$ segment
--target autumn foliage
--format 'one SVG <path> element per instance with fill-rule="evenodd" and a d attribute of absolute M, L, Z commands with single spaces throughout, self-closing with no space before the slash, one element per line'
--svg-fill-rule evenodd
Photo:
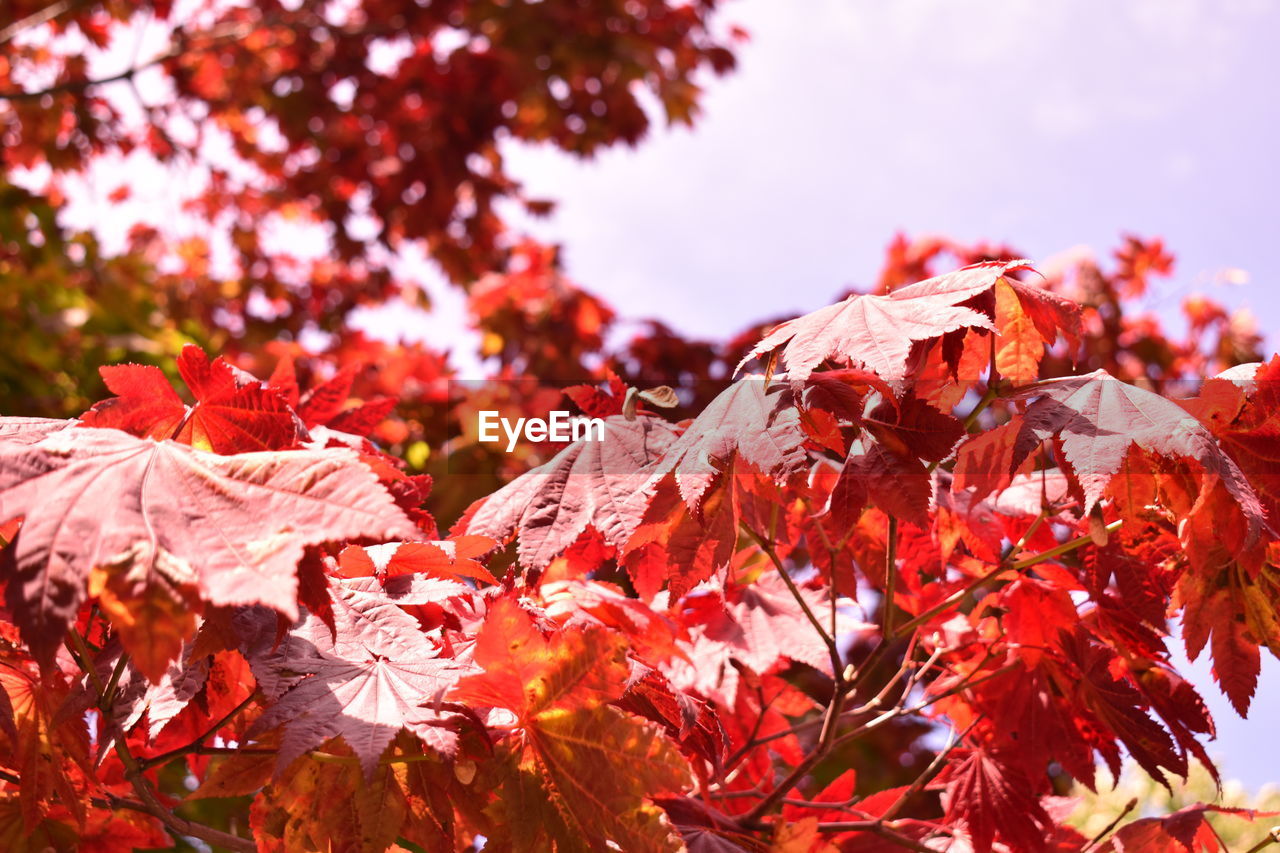
<path fill-rule="evenodd" d="M 287 354 L 266 383 L 188 346 L 177 363 L 190 403 L 154 367 L 104 366 L 110 396 L 73 421 L 7 417 L 0 440 L 7 626 L 3 681 L 10 838 L 44 844 L 106 832 L 118 846 L 162 844 L 165 830 L 243 849 L 464 849 L 483 836 L 486 849 L 813 850 L 936 849 L 940 841 L 986 850 L 1081 850 L 1089 841 L 1061 823 L 1055 792 L 1128 754 L 1151 774 L 1185 775 L 1214 726 L 1195 690 L 1168 665 L 1167 618 L 1181 613 L 1189 653 L 1211 653 L 1220 687 L 1245 714 L 1258 676 L 1260 646 L 1277 647 L 1274 421 L 1280 360 L 1235 367 L 1180 396 L 1096 371 L 1049 376 L 1048 365 L 1086 362 L 1094 318 L 1021 261 L 984 262 L 880 294 L 861 294 L 776 327 L 743 356 L 744 372 L 690 419 L 669 418 L 617 379 L 567 395 L 608 425 L 603 441 L 575 443 L 471 505 L 442 540 L 422 504 L 431 486 L 367 439 L 391 405 L 348 401 L 346 376 L 303 390 Z M 1150 850 L 1155 838 L 1209 837 L 1201 812 L 1126 824 L 1105 845 Z M 225 805 L 197 827 L 205 799 Z"/>
<path fill-rule="evenodd" d="M 675 122 L 694 118 L 697 69 L 728 70 L 733 60 L 710 24 L 715 2 L 362 3 L 338 21 L 311 3 L 206 4 L 208 15 L 176 22 L 167 3 L 144 4 L 172 47 L 113 80 L 94 78 L 66 36 L 102 45 L 138 22 L 132 3 L 18 4 L 0 36 L 0 129 L 6 170 L 49 169 L 47 187 L 0 184 L 0 315 L 14 331 L 0 363 L 0 616 L 0 844 L 4 849 L 120 851 L 201 842 L 226 850 L 801 853 L 1226 850 L 1205 815 L 1259 816 L 1202 804 L 1167 815 L 1136 815 L 1090 839 L 1067 823 L 1067 791 L 1130 759 L 1161 782 L 1204 763 L 1215 726 L 1198 692 L 1171 665 L 1170 642 L 1210 657 L 1219 689 L 1247 715 L 1266 650 L 1280 653 L 1280 357 L 1265 358 L 1249 325 L 1205 298 L 1188 299 L 1181 338 L 1134 304 L 1174 263 L 1161 241 L 1128 237 L 1108 261 L 1078 255 L 1035 266 L 1007 247 L 897 237 L 875 286 L 799 317 L 761 324 L 725 342 L 689 340 L 654 319 L 619 337 L 614 310 L 565 276 L 556 249 L 506 232 L 497 202 L 523 199 L 496 143 L 509 135 L 585 153 L 644 134 L 643 85 Z M 231 240 L 229 269 L 216 271 L 209 245 L 142 227 L 119 255 L 57 225 L 64 180 L 103 156 L 142 149 L 163 164 L 199 156 L 205 133 L 230 140 L 231 161 L 206 162 L 208 183 L 190 205 Z M 490 376 L 459 382 L 446 354 L 424 343 L 380 343 L 350 325 L 348 309 L 400 293 L 387 253 L 413 244 L 467 289 L 467 314 Z M 605 421 L 603 440 L 503 449 L 479 440 L 477 411 L 537 417 L 564 406 Z M 260 239 L 279 218 L 337 226 L 325 258 L 291 258 Z M 164 73 L 173 97 L 136 122 L 106 90 L 153 69 Z M 342 230 L 357 213 L 380 226 L 368 239 Z"/>

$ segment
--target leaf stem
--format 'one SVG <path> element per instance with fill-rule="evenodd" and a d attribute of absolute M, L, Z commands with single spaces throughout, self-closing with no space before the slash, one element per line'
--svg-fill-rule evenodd
<path fill-rule="evenodd" d="M 966 432 L 970 430 L 979 417 L 998 397 L 998 393 L 994 387 L 988 387 L 983 395 L 975 406 L 968 414 L 963 421 L 962 424 Z"/>

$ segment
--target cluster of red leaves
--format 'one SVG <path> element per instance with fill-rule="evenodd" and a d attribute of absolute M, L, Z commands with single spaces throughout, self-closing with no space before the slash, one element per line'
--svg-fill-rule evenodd
<path fill-rule="evenodd" d="M 390 413 L 389 399 L 351 396 L 356 366 L 304 382 L 287 352 L 266 382 L 189 347 L 177 363 L 189 403 L 153 367 L 103 367 L 111 396 L 74 421 L 0 419 L 0 575 L 6 588 L 0 654 L 0 835 L 14 848 L 130 849 L 189 834 L 232 849 L 465 849 L 482 836 L 489 850 L 875 851 L 892 849 L 1083 850 L 1092 843 L 1065 824 L 1057 792 L 1069 777 L 1091 786 L 1099 760 L 1116 770 L 1125 753 L 1154 776 L 1185 774 L 1214 727 L 1198 695 L 1170 666 L 1167 619 L 1181 612 L 1189 654 L 1209 648 L 1218 682 L 1243 715 L 1256 686 L 1261 645 L 1280 652 L 1277 423 L 1280 360 L 1234 368 L 1178 400 L 1117 379 L 1103 369 L 1075 377 L 1051 372 L 1092 333 L 1089 309 L 1035 283 L 1026 262 L 997 261 L 840 303 L 775 327 L 742 358 L 762 368 L 729 384 L 690 421 L 668 422 L 619 379 L 566 392 L 586 413 L 605 419 L 605 440 L 576 443 L 472 505 L 443 540 L 422 505 L 430 487 L 366 438 Z M 1131 822 L 1094 850 L 1220 849 L 1201 808 Z M 549 270 L 532 265 L 522 287 L 555 296 Z M 948 747 L 923 747 L 919 736 L 942 726 L 953 731 Z M 517 308 L 480 289 L 491 319 Z M 196 783 L 181 804 L 172 799 L 173 772 Z M 1135 255 L 1124 266 L 1134 278 L 1160 266 Z"/>

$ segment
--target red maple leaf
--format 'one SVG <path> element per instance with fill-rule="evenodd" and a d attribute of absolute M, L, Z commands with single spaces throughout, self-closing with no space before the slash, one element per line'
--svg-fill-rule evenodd
<path fill-rule="evenodd" d="M 800 426 L 800 412 L 788 404 L 782 383 L 769 383 L 759 377 L 745 377 L 733 383 L 711 402 L 664 453 L 654 472 L 655 479 L 673 471 L 682 497 L 689 506 L 696 507 L 716 476 L 727 469 L 735 458 L 740 458 L 758 471 L 780 481 L 801 467 L 806 459 L 803 447 L 805 436 Z"/>
<path fill-rule="evenodd" d="M 416 620 L 398 605 L 442 600 L 468 592 L 458 584 L 437 583 L 420 595 L 388 596 L 373 578 L 330 582 L 335 633 L 316 615 L 307 612 L 278 645 L 274 645 L 274 620 L 264 621 L 248 654 L 259 684 L 273 701 L 250 733 L 283 726 L 276 771 L 282 770 L 296 757 L 339 735 L 358 756 L 366 777 L 371 777 L 381 754 L 402 727 L 438 753 L 452 755 L 456 748 L 455 717 L 440 703 L 443 696 L 469 668 L 465 664 L 442 654 L 440 644 L 422 632 Z"/>
<path fill-rule="evenodd" d="M 1019 851 L 1037 851 L 1045 849 L 1045 839 L 1052 822 L 1036 796 L 1035 787 L 1013 763 L 1007 762 L 997 753 L 980 747 L 964 751 L 957 750 L 944 773 L 947 819 L 961 824 L 967 829 L 975 853 L 990 853 L 994 839 L 998 838 Z"/>
<path fill-rule="evenodd" d="M 142 438 L 169 439 L 221 454 L 293 448 L 307 433 L 280 393 L 219 358 L 210 362 L 204 352 L 193 345 L 186 345 L 177 361 L 178 371 L 197 402 L 188 408 L 157 367 L 132 364 L 105 366 L 99 369 L 106 384 L 117 396 L 99 402 L 79 418 L 84 426 L 120 429 Z"/>
<path fill-rule="evenodd" d="M 290 616 L 296 615 L 297 565 L 305 545 L 360 536 L 411 537 L 416 530 L 354 453 L 343 449 L 240 454 L 226 457 L 200 452 L 173 442 L 140 439 L 115 430 L 80 429 L 58 431 L 32 444 L 0 440 L 0 517 L 26 519 L 6 555 L 7 600 L 29 645 L 49 661 L 85 596 L 91 570 L 102 569 L 109 579 L 120 579 L 113 593 L 128 611 L 177 588 L 191 587 L 199 599 L 216 604 L 264 604 Z M 174 634 L 178 646 L 165 652 L 175 658 L 183 637 Z"/>
<path fill-rule="evenodd" d="M 606 419 L 603 440 L 574 442 L 546 463 L 518 477 L 498 491 L 472 505 L 455 527 L 455 532 L 486 536 L 502 542 L 518 534 L 517 557 L 525 569 L 542 570 L 590 527 L 599 532 L 607 544 L 618 548 L 625 544 L 644 514 L 647 501 L 645 491 L 655 462 L 676 436 L 673 428 L 660 418 L 642 416 L 632 421 L 616 415 Z"/>
<path fill-rule="evenodd" d="M 738 369 L 752 359 L 781 349 L 791 383 L 801 385 L 818 366 L 829 359 L 853 366 L 865 366 L 887 381 L 903 380 L 909 373 L 908 367 L 914 342 L 936 339 L 962 328 L 995 329 L 990 314 L 962 304 L 992 289 L 1008 272 L 1028 266 L 1026 260 L 978 264 L 901 289 L 886 296 L 855 294 L 842 301 L 777 326 L 749 351 L 739 364 Z"/>
<path fill-rule="evenodd" d="M 1261 817 L 1274 817 L 1277 813 L 1225 807 L 1198 803 L 1161 817 L 1141 818 L 1120 828 L 1112 839 L 1101 850 L 1111 853 L 1229 853 L 1230 849 L 1207 819 L 1208 812 L 1227 815 L 1251 821 Z"/>

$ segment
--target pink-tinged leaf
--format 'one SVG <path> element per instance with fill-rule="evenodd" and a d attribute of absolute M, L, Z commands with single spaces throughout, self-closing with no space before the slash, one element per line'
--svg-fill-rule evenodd
<path fill-rule="evenodd" d="M 76 425 L 76 421 L 55 419 L 16 417 L 2 417 L 0 421 L 0 441 L 12 444 L 33 444 L 52 434 Z"/>
<path fill-rule="evenodd" d="M 735 654 L 736 658 L 760 673 L 766 672 L 783 658 L 804 663 L 831 676 L 831 660 L 826 646 L 817 635 L 807 617 L 777 572 L 768 572 L 749 585 L 734 585 L 727 590 L 726 609 L 742 631 L 743 645 Z M 845 637 L 854 631 L 866 629 L 870 626 L 849 617 L 846 607 L 851 601 L 838 597 L 834 603 L 837 608 L 836 634 Z M 799 592 L 812 612 L 823 614 L 824 620 L 832 605 L 831 597 L 825 590 L 802 587 Z"/>
<path fill-rule="evenodd" d="M 1043 341 L 1052 344 L 1060 331 L 1071 340 L 1079 335 L 1080 307 L 1076 302 L 1030 283 L 1007 277 L 1008 273 L 1020 270 L 1031 270 L 1031 262 L 1026 260 L 1010 260 L 979 263 L 955 272 L 893 290 L 893 296 L 905 299 L 929 298 L 944 301 L 949 304 L 958 305 L 992 293 L 1002 282 L 1010 288 L 1017 297 L 1023 314 L 1033 322 Z M 999 328 L 1002 334 L 1006 334 L 1005 328 Z"/>
<path fill-rule="evenodd" d="M 1133 445 L 1159 456 L 1192 461 L 1213 478 L 1220 480 L 1235 500 L 1248 523 L 1251 537 L 1265 524 L 1260 501 L 1233 460 L 1219 446 L 1211 432 L 1176 403 L 1144 389 L 1118 381 L 1102 369 L 1085 376 L 1043 381 L 1023 392 L 1023 396 L 1039 396 L 1027 409 L 1015 443 L 1014 460 L 1015 467 L 1042 441 L 1052 437 L 1059 438 L 1064 456 L 1082 487 L 1086 514 L 1101 498 Z"/>
<path fill-rule="evenodd" d="M 415 528 L 352 450 L 269 452 L 217 457 L 176 443 L 139 439 L 116 430 L 83 429 L 59 431 L 32 445 L 0 440 L 0 521 L 25 515 L 8 573 L 8 600 L 25 639 L 43 660 L 50 660 L 84 597 L 92 568 L 105 566 L 138 587 L 147 587 L 155 572 L 168 583 L 193 586 L 201 600 L 215 604 L 264 604 L 292 617 L 296 614 L 296 567 L 306 545 L 362 536 L 385 538 L 414 536 Z"/>
<path fill-rule="evenodd" d="M 119 686 L 113 711 L 121 721 L 124 729 L 128 731 L 146 715 L 148 720 L 147 732 L 153 740 L 168 723 L 181 712 L 205 684 L 209 674 L 209 656 L 202 656 L 192 660 L 190 656 L 192 644 L 188 643 L 182 655 L 171 663 L 161 679 L 153 684 L 132 666 L 126 669 Z"/>
<path fill-rule="evenodd" d="M 958 419 L 911 395 L 899 401 L 884 401 L 864 417 L 862 423 L 876 438 L 879 443 L 900 456 L 919 458 L 929 462 L 940 461 L 948 457 L 956 444 L 967 432 Z"/>
<path fill-rule="evenodd" d="M 827 359 L 851 366 L 865 366 L 887 382 L 905 379 L 914 342 L 940 338 L 948 332 L 963 328 L 993 329 L 991 320 L 980 312 L 929 298 L 903 299 L 885 296 L 855 294 L 843 301 L 779 325 L 761 340 L 739 363 L 738 370 L 754 358 L 781 350 L 790 382 L 798 388 Z"/>
<path fill-rule="evenodd" d="M 519 538 L 517 556 L 525 569 L 543 569 L 589 527 L 596 529 L 607 544 L 617 547 L 624 545 L 644 514 L 652 466 L 675 438 L 674 428 L 657 418 L 643 416 L 631 421 L 615 415 L 606 419 L 603 440 L 574 442 L 542 466 L 525 473 L 490 496 L 474 503 L 456 527 L 454 532 L 485 536 L 503 542 L 516 533 Z"/>
<path fill-rule="evenodd" d="M 928 527 L 933 491 L 931 477 L 920 460 L 904 458 L 887 450 L 878 444 L 871 443 L 866 451 L 853 453 L 846 461 L 829 499 L 826 510 L 839 525 L 852 527 L 868 502 L 873 502 L 888 513 L 923 529 Z"/>
<path fill-rule="evenodd" d="M 698 591 L 683 598 L 673 607 L 673 615 L 687 630 L 689 639 L 676 643 L 685 654 L 672 657 L 660 666 L 674 686 L 712 698 L 728 709 L 735 706 L 740 674 L 737 663 L 758 674 L 765 674 L 787 661 L 798 661 L 828 674 L 832 673 L 828 650 L 777 573 L 768 573 L 751 585 L 729 584 L 723 594 Z M 812 612 L 826 615 L 831 601 L 825 592 L 801 587 L 801 595 Z M 843 636 L 870 627 L 849 617 L 846 611 L 838 614 L 837 631 Z M 839 598 L 836 604 L 843 609 L 849 599 Z"/>
<path fill-rule="evenodd" d="M 696 507 L 716 476 L 727 469 L 735 457 L 749 463 L 757 470 L 780 482 L 803 465 L 807 457 L 803 449 L 805 435 L 801 428 L 798 410 L 787 404 L 781 383 L 769 385 L 758 377 L 744 377 L 719 394 L 667 450 L 654 470 L 655 479 L 673 471 L 682 497 L 690 507 Z"/>
<path fill-rule="evenodd" d="M 931 299 L 943 304 L 958 305 L 990 292 L 1005 275 L 1014 271 L 1031 269 L 1031 261 L 1024 259 L 1014 259 L 1005 261 L 986 261 L 969 265 L 958 270 L 894 289 L 891 294 L 896 299 Z"/>
<path fill-rule="evenodd" d="M 274 623 L 265 620 L 247 653 L 261 687 L 274 701 L 253 726 L 255 733 L 283 726 L 277 773 L 297 757 L 339 735 L 356 754 L 367 779 L 372 776 L 382 752 L 402 728 L 419 737 L 427 747 L 448 756 L 456 749 L 457 734 L 453 727 L 456 716 L 440 705 L 442 697 L 468 669 L 467 665 L 441 655 L 441 649 L 393 599 L 378 592 L 375 581 L 333 581 L 331 587 L 336 635 L 318 618 L 307 612 L 278 645 L 274 645 Z"/>

